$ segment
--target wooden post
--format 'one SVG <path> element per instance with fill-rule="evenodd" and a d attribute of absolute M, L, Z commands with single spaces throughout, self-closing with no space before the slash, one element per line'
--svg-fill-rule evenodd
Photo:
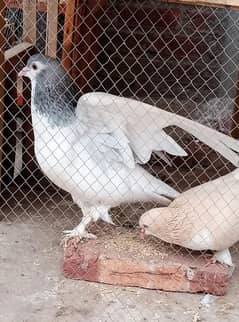
<path fill-rule="evenodd" d="M 92 53 L 92 37 L 94 22 L 92 15 L 89 10 L 91 10 L 89 1 L 84 2 L 81 0 L 76 0 L 76 9 L 74 23 L 74 34 L 73 43 L 74 49 L 71 56 L 72 64 L 72 68 L 71 72 L 72 76 L 76 81 L 79 87 L 83 92 L 87 91 L 87 82 L 90 77 L 89 71 L 94 69 L 93 65 L 92 65 L 94 57 L 91 57 L 90 53 Z M 94 1 L 97 2 L 97 0 Z"/>
<path fill-rule="evenodd" d="M 72 69 L 71 68 L 72 64 L 71 58 L 69 53 L 72 51 L 73 47 L 73 42 L 74 24 L 75 10 L 76 4 L 76 0 L 68 0 L 66 4 L 65 18 L 64 29 L 63 50 L 62 56 L 62 60 L 63 66 L 68 70 Z"/>
<path fill-rule="evenodd" d="M 3 50 L 4 46 L 4 37 L 3 30 L 4 32 L 5 22 L 3 16 L 3 12 L 5 4 L 3 0 L 0 0 L 0 166 L 0 178 L 1 179 L 2 157 L 2 153 L 3 135 L 3 122 L 4 104 L 4 100 L 3 102 L 4 96 L 4 69 L 4 54 Z M 1 184 L 1 180 L 0 179 L 0 185 Z"/>
<path fill-rule="evenodd" d="M 47 0 L 47 25 L 46 44 L 46 48 L 45 52 L 47 56 L 56 57 L 57 51 L 57 42 L 58 12 L 58 0 Z"/>
<path fill-rule="evenodd" d="M 36 0 L 23 0 L 23 41 L 25 42 L 29 42 L 34 45 L 35 45 L 36 41 L 36 29 L 37 31 L 36 22 L 37 18 L 36 13 L 37 13 L 36 6 Z"/>
<path fill-rule="evenodd" d="M 66 6 L 63 48 L 62 61 L 63 65 L 70 73 L 80 88 L 82 92 L 86 92 L 91 89 L 89 86 L 89 81 L 93 75 L 96 67 L 97 56 L 99 48 L 97 42 L 97 35 L 98 31 L 97 24 L 97 19 L 101 13 L 101 9 L 107 4 L 107 0 L 73 0 L 75 1 L 67 0 Z"/>

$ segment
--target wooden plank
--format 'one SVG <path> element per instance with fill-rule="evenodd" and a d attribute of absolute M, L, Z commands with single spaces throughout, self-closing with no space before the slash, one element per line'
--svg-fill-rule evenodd
<path fill-rule="evenodd" d="M 74 23 L 76 0 L 68 0 L 66 4 L 65 16 L 64 31 L 63 46 L 62 59 L 62 63 L 64 67 L 68 70 L 70 70 L 72 63 L 69 53 L 72 51 L 73 47 L 73 41 Z"/>
<path fill-rule="evenodd" d="M 37 33 L 36 22 L 37 17 L 36 14 L 37 13 L 36 8 L 37 0 L 23 0 L 23 41 L 32 43 L 34 45 L 36 42 L 36 31 Z"/>
<path fill-rule="evenodd" d="M 4 56 L 3 52 L 4 44 L 4 40 L 3 31 L 5 27 L 5 22 L 3 16 L 3 12 L 5 5 L 3 0 L 0 0 L 0 165 L 2 164 L 2 154 L 3 134 L 3 123 L 4 103 L 3 101 L 4 97 L 4 67 Z M 2 170 L 0 166 L 0 179 Z"/>
<path fill-rule="evenodd" d="M 222 7 L 228 7 L 239 8 L 239 1 L 237 0 L 199 0 L 195 1 L 191 0 L 162 0 L 162 2 L 173 3 L 185 4 L 199 6 L 203 6 Z"/>
<path fill-rule="evenodd" d="M 97 20 L 103 12 L 103 8 L 107 5 L 107 0 L 89 0 L 85 1 L 80 0 L 66 2 L 66 10 L 64 32 L 63 52 L 62 61 L 65 68 L 69 71 L 76 82 L 83 92 L 90 90 L 88 81 L 90 80 L 94 73 L 96 66 L 96 61 L 99 48 L 97 42 L 98 33 L 100 31 L 97 24 Z"/>
<path fill-rule="evenodd" d="M 5 0 L 6 7 L 8 8 L 12 8 L 21 9 L 23 8 L 22 1 L 16 0 Z M 47 10 L 47 2 L 37 1 L 37 11 L 42 12 L 46 12 Z M 65 3 L 64 1 L 60 1 L 59 6 L 59 14 L 64 14 L 65 10 Z"/>
<path fill-rule="evenodd" d="M 57 53 L 57 40 L 58 20 L 58 0 L 48 0 L 47 3 L 47 22 L 46 41 L 46 47 L 45 51 L 46 55 L 50 56 L 55 58 Z"/>
<path fill-rule="evenodd" d="M 87 12 L 88 1 L 84 2 L 82 0 L 78 0 L 72 1 L 68 0 L 66 4 L 65 22 L 64 29 L 63 53 L 62 58 L 62 62 L 65 68 L 67 69 L 78 84 L 81 89 L 83 89 L 84 85 L 83 77 L 86 72 L 85 68 L 85 64 L 88 60 L 85 53 L 86 49 L 86 32 L 85 28 L 88 21 L 85 24 L 82 29 L 82 19 L 86 16 Z M 88 49 L 90 49 L 89 41 L 87 41 Z M 88 28 L 93 27 L 88 25 Z M 89 17 L 86 19 L 89 20 Z"/>
<path fill-rule="evenodd" d="M 12 59 L 13 57 L 17 56 L 28 49 L 32 47 L 32 44 L 27 42 L 23 42 L 9 49 L 4 52 L 4 58 L 5 62 Z"/>
<path fill-rule="evenodd" d="M 231 7 L 238 8 L 239 6 L 238 0 L 200 0 L 196 1 L 190 0 L 162 0 L 162 2 L 173 3 L 177 3 L 193 5 L 205 6 L 220 7 Z M 22 8 L 22 4 L 20 1 L 14 0 L 5 0 L 6 6 L 9 8 Z M 37 7 L 39 11 L 44 11 L 44 13 L 47 9 L 46 1 L 45 3 L 41 1 L 37 3 Z M 65 10 L 65 1 L 63 1 L 59 3 L 59 12 L 64 14 Z M 157 2 L 157 0 L 154 1 Z"/>
<path fill-rule="evenodd" d="M 87 82 L 86 74 L 88 74 L 89 67 L 91 66 L 91 58 L 88 53 L 92 50 L 91 41 L 91 37 L 93 25 L 92 16 L 88 12 L 90 9 L 88 1 L 84 3 L 82 0 L 76 0 L 76 8 L 74 24 L 74 28 L 73 43 L 74 49 L 71 55 L 72 64 L 73 66 L 71 72 L 72 77 L 74 78 L 80 89 L 84 92 L 84 88 Z"/>

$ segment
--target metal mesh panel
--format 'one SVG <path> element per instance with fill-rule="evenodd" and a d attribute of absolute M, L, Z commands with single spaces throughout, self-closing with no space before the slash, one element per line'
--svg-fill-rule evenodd
<path fill-rule="evenodd" d="M 30 79 L 19 80 L 18 74 L 31 56 L 37 53 L 45 54 L 49 39 L 49 8 L 46 2 L 37 2 L 36 23 L 28 24 L 32 29 L 26 30 L 24 11 L 31 1 L 6 1 L 2 12 L 5 24 L 1 30 L 5 59 L 1 65 L 3 92 L 1 117 L 2 121 L 0 231 L 2 267 L 0 278 L 4 307 L 0 315 L 2 321 L 117 321 L 121 319 L 128 321 L 189 321 L 234 319 L 238 312 L 237 302 L 238 290 L 235 282 L 238 276 L 237 268 L 233 272 L 227 295 L 222 299 L 209 297 L 200 302 L 201 296 L 90 283 L 65 279 L 60 271 L 63 248 L 60 243 L 64 235 L 62 231 L 74 229 L 81 221 L 84 212 L 83 222 L 93 219 L 86 231 L 97 236 L 97 242 L 91 242 L 115 259 L 109 265 L 117 266 L 115 274 L 129 274 L 124 266 L 116 264 L 128 256 L 136 266 L 127 283 L 156 289 L 155 284 L 146 285 L 152 272 L 140 272 L 137 263 L 143 263 L 153 271 L 159 259 L 165 264 L 165 276 L 176 275 L 175 280 L 161 288 L 171 291 L 208 292 L 219 294 L 228 276 L 218 280 L 221 271 L 232 271 L 224 264 L 216 264 L 205 287 L 198 284 L 207 270 L 201 263 L 209 266 L 213 252 L 231 247 L 233 265 L 238 263 L 237 169 L 238 103 L 237 81 L 238 77 L 239 13 L 237 9 L 168 4 L 157 1 L 79 1 L 71 2 L 59 1 L 55 52 L 51 52 L 72 77 L 81 101 L 85 93 L 102 92 L 139 101 L 139 108 L 127 101 L 119 101 L 114 97 L 109 106 L 103 96 L 85 102 L 84 110 L 78 103 L 78 113 L 73 120 L 65 114 L 68 108 L 56 109 L 58 116 L 51 119 L 52 114 L 40 109 L 46 103 L 32 99 Z M 58 77 L 59 69 L 47 66 L 48 75 L 40 84 L 46 97 L 54 96 L 50 109 L 54 111 L 53 100 L 58 106 L 70 88 L 69 82 L 62 83 L 68 88 L 50 92 L 64 77 Z M 161 207 L 167 197 L 173 201 L 175 194 L 163 187 L 165 183 L 180 193 L 170 208 L 173 212 L 160 221 L 165 209 L 158 212 L 157 220 L 140 227 L 139 218 L 148 210 Z M 135 145 L 139 144 L 141 152 L 145 150 L 159 133 L 160 126 L 165 132 L 158 137 L 163 155 L 154 151 L 147 162 L 140 162 Z M 206 128 L 190 132 L 183 130 L 184 120 L 174 123 L 174 115 L 179 115 L 196 122 L 193 127 L 202 124 L 218 132 L 207 132 Z M 174 268 L 179 258 L 181 267 L 189 267 L 193 271 L 200 264 L 203 269 L 196 276 L 176 274 Z M 186 151 L 187 157 L 164 152 L 171 147 L 166 133 Z M 84 269 L 87 280 L 100 280 L 92 270 L 92 266 L 100 274 L 90 260 Z M 140 229 L 148 233 L 151 227 L 157 236 L 148 236 L 142 241 L 140 237 Z M 147 110 L 141 102 L 154 106 L 156 111 Z M 33 112 L 35 108 L 38 112 L 39 129 Z M 36 31 L 35 44 L 31 37 L 34 27 Z M 165 122 L 157 115 L 161 108 Z M 40 59 L 40 64 L 51 64 L 51 59 L 47 62 Z M 99 219 L 109 221 L 111 217 L 115 226 Z M 149 178 L 141 169 L 154 176 Z M 219 132 L 225 134 L 216 141 Z M 227 137 L 234 137 L 236 141 L 228 141 Z M 174 113 L 166 116 L 163 111 Z M 213 141 L 215 149 L 209 148 Z M 202 143 L 202 133 L 206 138 Z M 89 111 L 86 104 L 91 104 Z M 11 308 L 14 303 L 15 313 Z"/>

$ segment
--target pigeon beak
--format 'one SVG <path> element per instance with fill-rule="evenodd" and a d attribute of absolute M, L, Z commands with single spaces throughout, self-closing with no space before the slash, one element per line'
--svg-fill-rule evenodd
<path fill-rule="evenodd" d="M 25 67 L 18 73 L 18 77 L 24 77 L 22 76 L 28 77 L 28 73 L 30 72 L 30 68 L 26 67 Z"/>

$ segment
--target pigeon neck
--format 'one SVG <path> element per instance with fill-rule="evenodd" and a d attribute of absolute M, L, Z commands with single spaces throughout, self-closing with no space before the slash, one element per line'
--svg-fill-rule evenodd
<path fill-rule="evenodd" d="M 59 127 L 68 126 L 76 117 L 76 109 L 78 100 L 80 96 L 79 92 L 72 83 L 68 88 L 64 83 L 60 82 L 55 84 L 32 82 L 32 104 L 34 111 L 38 113 L 41 117 L 46 117 L 50 126 L 53 127 Z"/>

